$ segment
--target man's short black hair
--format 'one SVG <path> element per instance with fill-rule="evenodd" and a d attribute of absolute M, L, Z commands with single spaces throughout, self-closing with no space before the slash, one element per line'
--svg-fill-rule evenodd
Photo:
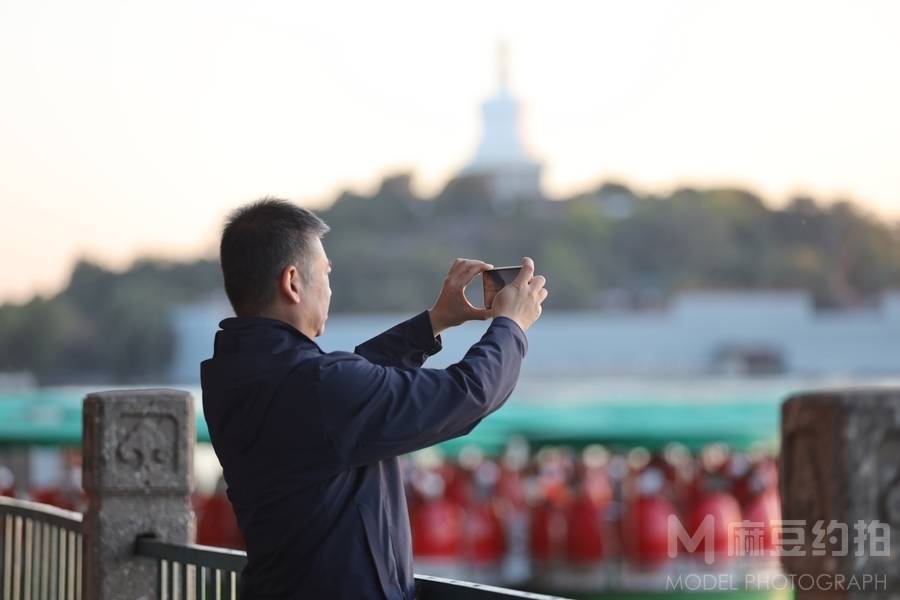
<path fill-rule="evenodd" d="M 328 225 L 312 212 L 285 200 L 270 197 L 266 197 L 237 209 L 229 217 L 223 231 L 220 246 L 220 259 L 226 293 L 237 316 L 253 316 L 261 314 L 274 301 L 279 276 L 285 267 L 295 265 L 307 282 L 310 274 L 309 253 L 311 240 L 322 237 L 329 229 Z"/>

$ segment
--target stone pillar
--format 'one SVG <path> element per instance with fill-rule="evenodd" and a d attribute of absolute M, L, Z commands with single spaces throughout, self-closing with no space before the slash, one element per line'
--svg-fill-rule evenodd
<path fill-rule="evenodd" d="M 94 600 L 149 600 L 157 597 L 157 561 L 134 556 L 135 537 L 149 533 L 167 542 L 192 543 L 195 538 L 194 519 L 190 502 L 193 480 L 193 454 L 196 436 L 192 396 L 187 392 L 164 389 L 94 392 L 85 398 L 83 412 L 83 486 L 90 502 L 83 523 L 83 598 Z"/>
<path fill-rule="evenodd" d="M 874 388 L 800 394 L 788 399 L 782 407 L 782 440 L 780 474 L 780 487 L 782 506 L 782 564 L 786 573 L 812 589 L 805 590 L 795 585 L 796 600 L 900 600 L 900 390 Z M 821 576 L 822 583 L 837 582 L 843 576 L 843 589 L 824 590 L 812 579 Z M 792 520 L 803 520 L 802 533 L 792 524 Z M 788 548 L 793 548 L 798 555 L 788 556 Z"/>

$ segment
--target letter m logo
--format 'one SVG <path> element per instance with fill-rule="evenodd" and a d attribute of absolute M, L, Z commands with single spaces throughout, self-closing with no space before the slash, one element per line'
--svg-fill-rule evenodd
<path fill-rule="evenodd" d="M 677 516 L 669 514 L 667 524 L 668 557 L 676 559 L 681 543 L 687 552 L 694 554 L 703 543 L 704 560 L 708 565 L 714 563 L 715 553 L 715 535 L 714 518 L 712 514 L 707 514 L 692 536 L 688 533 Z"/>

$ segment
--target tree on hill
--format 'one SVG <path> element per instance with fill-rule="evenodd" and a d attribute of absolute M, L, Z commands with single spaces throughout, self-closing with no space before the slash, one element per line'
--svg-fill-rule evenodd
<path fill-rule="evenodd" d="M 525 201 L 501 206 L 493 203 L 486 182 L 474 176 L 452 181 L 432 199 L 415 195 L 408 173 L 386 177 L 379 190 L 370 196 L 344 192 L 320 215 L 332 226 L 324 245 L 334 262 L 332 312 L 417 311 L 430 305 L 451 260 L 457 256 L 480 258 L 498 265 L 517 264 L 522 255 L 532 255 L 552 290 L 547 310 L 598 309 L 611 304 L 640 306 L 642 298 L 660 299 L 682 289 L 705 288 L 757 289 L 784 288 L 808 290 L 821 308 L 850 308 L 873 302 L 882 291 L 900 286 L 900 226 L 883 222 L 846 201 L 825 206 L 810 198 L 796 198 L 782 208 L 770 208 L 759 197 L 739 189 L 679 189 L 666 196 L 641 195 L 620 183 L 608 183 L 559 201 Z M 172 357 L 174 337 L 168 311 L 174 305 L 222 293 L 221 273 L 216 259 L 177 262 L 142 259 L 120 273 L 83 260 L 76 265 L 66 289 L 52 298 L 37 297 L 25 304 L 0 306 L 0 370 L 31 370 L 44 382 L 90 378 L 122 381 L 162 377 Z"/>

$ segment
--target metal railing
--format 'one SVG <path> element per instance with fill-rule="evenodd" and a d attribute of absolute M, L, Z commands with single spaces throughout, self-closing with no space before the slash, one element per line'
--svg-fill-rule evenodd
<path fill-rule="evenodd" d="M 82 514 L 47 505 L 0 496 L 0 600 L 24 600 L 51 598 L 55 600 L 81 600 L 83 567 L 82 546 Z M 151 537 L 138 537 L 135 542 L 135 554 L 158 561 L 156 597 L 160 600 L 238 600 L 240 574 L 246 563 L 246 552 L 200 545 L 167 543 Z M 415 575 L 417 597 L 421 600 L 505 600 L 517 599 L 550 600 L 555 597 L 424 575 Z"/>
<path fill-rule="evenodd" d="M 158 600 L 236 600 L 238 596 L 238 588 L 240 573 L 246 563 L 246 552 L 193 544 L 175 544 L 164 542 L 152 537 L 138 537 L 135 543 L 135 553 L 141 556 L 158 560 L 157 594 Z"/>
<path fill-rule="evenodd" d="M 246 552 L 199 545 L 167 543 L 151 537 L 139 537 L 135 544 L 135 553 L 140 556 L 156 559 L 159 565 L 158 588 L 158 600 L 237 600 L 240 574 L 246 563 Z M 424 575 L 415 575 L 418 600 L 505 600 L 520 599 L 543 600 L 563 600 L 556 597 Z"/>
<path fill-rule="evenodd" d="M 82 588 L 82 514 L 47 505 L 4 497 L 0 497 L 0 600 L 29 600 L 33 598 L 52 598 L 56 600 L 81 600 Z"/>
<path fill-rule="evenodd" d="M 515 598 L 537 600 L 567 600 L 560 597 L 527 592 L 505 588 L 424 575 L 415 575 L 417 598 L 421 600 L 510 600 Z"/>

